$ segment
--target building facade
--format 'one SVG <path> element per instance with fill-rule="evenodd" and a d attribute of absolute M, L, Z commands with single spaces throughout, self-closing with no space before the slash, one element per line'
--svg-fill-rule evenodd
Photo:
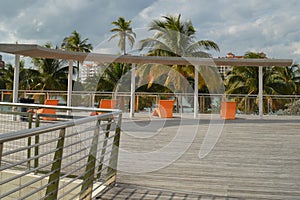
<path fill-rule="evenodd" d="M 82 83 L 86 83 L 87 79 L 93 77 L 98 74 L 99 74 L 101 70 L 101 66 L 98 65 L 94 63 L 87 63 L 89 64 L 84 64 L 83 67 L 80 68 L 80 78 Z"/>
<path fill-rule="evenodd" d="M 231 70 L 231 67 L 233 66 L 219 66 L 218 69 L 219 69 L 219 73 L 220 73 L 222 77 L 225 77 L 226 73 Z M 234 54 L 231 52 L 227 53 L 227 54 L 225 58 L 236 59 L 241 59 L 245 57 L 243 56 L 238 56 Z"/>

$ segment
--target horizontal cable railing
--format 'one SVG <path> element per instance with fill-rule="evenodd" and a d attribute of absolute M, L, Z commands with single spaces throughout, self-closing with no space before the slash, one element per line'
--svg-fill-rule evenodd
<path fill-rule="evenodd" d="M 116 174 L 122 112 L 118 110 L 108 110 L 89 108 L 79 108 L 56 106 L 52 106 L 29 104 L 19 104 L 5 103 L 1 102 L 0 121 L 1 124 L 10 124 L 10 128 L 16 127 L 16 131 L 0 127 L 0 199 L 4 198 L 11 199 L 91 199 L 99 190 L 116 181 Z M 56 109 L 57 114 L 51 116 L 56 120 L 43 120 L 36 114 L 28 112 L 19 112 L 20 108 L 26 106 L 30 109 L 47 108 Z M 33 115 L 26 120 L 21 120 L 20 114 L 25 115 Z M 103 113 L 99 115 L 90 116 L 91 111 Z M 3 106 L 9 107 L 4 111 L 2 110 Z"/>

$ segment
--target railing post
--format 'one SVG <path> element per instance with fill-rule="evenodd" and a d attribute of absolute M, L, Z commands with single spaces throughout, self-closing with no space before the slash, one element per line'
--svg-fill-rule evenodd
<path fill-rule="evenodd" d="M 94 132 L 94 135 L 90 149 L 90 151 L 86 167 L 81 190 L 79 199 L 86 199 L 88 200 L 92 198 L 93 187 L 93 183 L 95 175 L 96 159 L 98 143 L 100 129 L 100 125 L 101 121 L 97 119 L 96 128 Z"/>
<path fill-rule="evenodd" d="M 180 97 L 180 114 L 182 115 L 184 111 L 183 108 L 183 96 L 181 92 Z"/>
<path fill-rule="evenodd" d="M 2 158 L 3 148 L 3 143 L 0 143 L 0 167 L 1 165 Z"/>
<path fill-rule="evenodd" d="M 39 164 L 39 157 L 38 159 L 39 151 L 39 145 L 36 145 L 34 149 L 34 155 L 36 158 L 34 160 L 34 167 L 35 169 L 38 168 Z M 39 114 L 37 112 L 36 117 L 36 125 L 34 126 L 39 127 L 40 125 Z M 39 142 L 39 135 L 36 135 L 35 138 L 35 144 L 38 144 Z M 37 171 L 34 172 L 37 173 Z"/>
<path fill-rule="evenodd" d="M 50 175 L 46 192 L 45 198 L 46 200 L 50 200 L 57 199 L 59 183 L 60 179 L 61 166 L 63 154 L 63 150 L 65 135 L 66 129 L 64 128 L 62 129 L 61 129 L 59 134 L 59 138 L 57 142 L 57 145 L 54 157 L 54 161 L 56 161 L 52 164 L 51 171 L 51 172 L 55 172 Z"/>
<path fill-rule="evenodd" d="M 121 124 L 122 114 L 120 114 L 118 118 L 120 118 L 117 120 L 119 120 L 116 126 L 115 134 L 113 142 L 112 151 L 110 156 L 109 165 L 106 181 L 106 184 L 109 185 L 112 183 L 114 183 L 116 180 L 117 166 L 118 160 L 119 146 L 120 142 Z"/>
<path fill-rule="evenodd" d="M 27 151 L 27 157 L 28 159 L 27 164 L 27 168 L 30 169 L 31 167 L 31 160 L 29 159 L 31 156 L 31 148 L 28 148 Z M 31 129 L 32 127 L 32 112 L 29 112 L 28 115 L 28 129 Z M 28 141 L 27 143 L 28 147 L 31 146 L 31 137 L 28 137 Z"/>
<path fill-rule="evenodd" d="M 108 119 L 108 124 L 107 124 L 105 132 L 105 136 L 101 152 L 100 157 L 100 162 L 99 160 L 100 166 L 99 164 L 97 178 L 99 179 L 101 176 L 103 165 L 105 155 L 106 151 L 107 144 L 108 142 L 107 140 L 109 137 L 111 125 L 111 120 L 112 122 L 111 118 L 109 121 Z"/>

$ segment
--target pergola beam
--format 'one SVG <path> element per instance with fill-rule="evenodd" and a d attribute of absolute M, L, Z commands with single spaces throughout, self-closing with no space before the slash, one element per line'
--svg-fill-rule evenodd
<path fill-rule="evenodd" d="M 124 63 L 147 64 L 154 64 L 175 65 L 173 64 L 182 65 L 188 65 L 211 66 L 213 62 L 217 66 L 283 66 L 288 66 L 292 65 L 293 60 L 289 59 L 241 59 L 219 58 L 208 58 L 186 57 L 172 57 L 150 56 L 113 55 L 109 54 L 90 53 L 76 52 L 70 52 L 57 49 L 51 49 L 37 45 L 23 44 L 0 44 L 0 52 L 15 54 L 32 57 L 48 58 L 68 60 L 85 61 L 92 61 L 100 63 L 108 63 L 117 62 Z"/>

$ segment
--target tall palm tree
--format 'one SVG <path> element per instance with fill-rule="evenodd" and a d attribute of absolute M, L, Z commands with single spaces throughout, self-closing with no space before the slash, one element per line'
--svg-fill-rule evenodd
<path fill-rule="evenodd" d="M 177 16 L 163 16 L 163 20 L 155 20 L 150 24 L 149 31 L 157 31 L 152 38 L 148 38 L 141 40 L 139 44 L 139 48 L 141 51 L 148 50 L 148 56 L 169 56 L 182 57 L 180 56 L 189 57 L 210 57 L 211 55 L 204 50 L 214 50 L 219 51 L 218 45 L 214 42 L 210 40 L 201 40 L 197 41 L 195 36 L 196 32 L 195 28 L 190 20 L 186 21 L 181 21 L 181 16 L 180 14 Z M 153 65 L 150 69 L 149 67 L 143 71 L 139 71 L 140 76 L 151 75 L 149 82 L 150 87 L 154 79 L 152 77 L 160 78 L 163 74 L 169 73 L 168 69 L 164 70 L 163 71 L 159 65 Z M 175 69 L 185 77 L 194 77 L 194 72 L 193 68 L 186 66 L 177 65 L 173 65 L 172 68 Z M 170 83 L 172 75 L 174 76 L 174 74 L 168 74 L 165 84 L 166 86 Z M 181 83 L 177 83 L 177 85 L 181 85 Z"/>
<path fill-rule="evenodd" d="M 47 90 L 67 90 L 68 75 L 68 65 L 67 67 L 65 61 L 53 59 L 35 58 L 34 57 L 32 61 L 37 68 L 40 74 L 40 82 L 36 87 L 36 89 Z M 52 48 L 52 44 L 48 43 L 44 47 L 51 48 Z M 56 49 L 59 47 L 55 47 Z"/>
<path fill-rule="evenodd" d="M 62 43 L 61 45 L 62 49 L 64 49 L 68 51 L 81 52 L 89 53 L 90 52 L 94 49 L 93 48 L 92 44 L 88 43 L 88 38 L 82 39 L 80 34 L 75 30 L 74 30 L 70 36 L 64 38 Z M 81 62 L 77 61 L 77 81 L 79 81 L 79 75 L 80 77 L 79 69 L 80 63 Z"/>
<path fill-rule="evenodd" d="M 181 15 L 176 16 L 163 16 L 163 20 L 155 20 L 150 24 L 149 31 L 156 31 L 155 35 L 151 38 L 147 38 L 140 41 L 140 51 L 146 48 L 149 49 L 148 55 L 153 56 L 175 56 L 179 57 L 183 56 L 188 57 L 192 56 L 195 57 L 208 57 L 211 55 L 202 50 L 214 50 L 219 51 L 218 45 L 214 42 L 210 40 L 202 40 L 196 41 L 196 36 L 195 38 L 196 31 L 191 21 L 190 20 L 182 22 L 181 19 Z"/>
<path fill-rule="evenodd" d="M 126 40 L 130 41 L 129 42 L 130 47 L 132 48 L 135 41 L 136 35 L 133 31 L 131 25 L 131 21 L 126 21 L 125 18 L 121 17 L 119 17 L 117 21 L 113 21 L 112 24 L 117 26 L 109 31 L 115 33 L 115 34 L 111 36 L 109 40 L 113 39 L 114 38 L 119 37 L 118 47 L 122 50 L 121 51 L 125 56 L 126 52 Z"/>

